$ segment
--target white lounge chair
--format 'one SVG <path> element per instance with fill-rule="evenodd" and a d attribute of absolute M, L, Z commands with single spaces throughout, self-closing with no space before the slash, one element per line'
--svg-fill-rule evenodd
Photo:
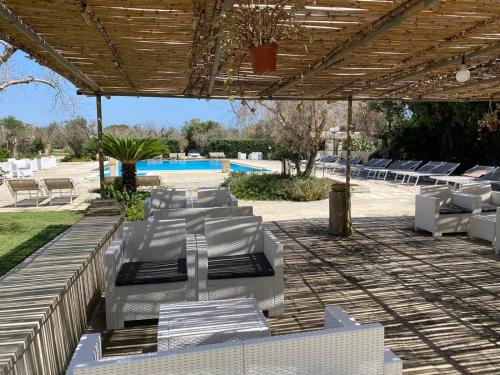
<path fill-rule="evenodd" d="M 416 170 L 418 166 L 422 163 L 422 160 L 409 160 L 403 162 L 400 166 L 396 167 L 390 164 L 387 168 L 385 168 L 378 170 L 378 178 L 382 177 L 382 174 L 385 181 L 390 174 L 395 175 L 394 181 L 396 181 L 398 173 L 412 172 Z"/>
<path fill-rule="evenodd" d="M 425 164 L 421 167 L 416 170 L 414 170 L 415 172 L 422 173 L 431 171 L 435 168 L 443 164 L 443 162 L 441 161 L 429 161 L 429 162 Z M 402 183 L 404 183 L 406 178 L 408 177 L 408 172 L 412 172 L 411 171 L 405 170 L 399 170 L 394 173 L 395 175 L 394 181 L 397 182 L 398 176 L 402 176 L 401 184 Z M 419 178 L 417 178 L 416 184 L 418 184 L 418 182 Z"/>
<path fill-rule="evenodd" d="M 209 152 L 209 158 L 214 159 L 219 159 L 224 158 L 226 157 L 224 152 Z"/>
<path fill-rule="evenodd" d="M 419 195 L 416 195 L 415 206 L 415 230 L 419 229 L 431 232 L 433 236 L 440 236 L 444 233 L 468 232 L 470 223 L 470 218 L 473 214 L 477 214 L 481 213 L 481 197 L 452 191 L 451 187 L 447 186 L 434 186 L 422 187 Z"/>
<path fill-rule="evenodd" d="M 137 187 L 146 188 L 146 189 L 157 188 L 161 186 L 162 184 L 161 179 L 159 175 L 150 175 L 148 176 L 136 176 L 136 183 Z"/>
<path fill-rule="evenodd" d="M 74 180 L 70 178 L 44 178 L 43 183 L 45 188 L 48 193 L 49 201 L 49 205 L 52 205 L 53 195 L 54 192 L 58 192 L 61 198 L 63 198 L 63 193 L 69 193 L 70 204 L 74 203 L 72 199 L 78 195 L 78 187 Z"/>
<path fill-rule="evenodd" d="M 270 316 L 280 316 L 284 314 L 283 246 L 272 233 L 263 229 L 261 217 L 251 217 L 215 218 L 205 220 L 205 236 L 206 246 L 202 246 L 203 236 L 199 236 L 198 251 L 198 278 L 199 286 L 198 291 L 200 300 L 215 300 L 233 298 L 255 298 L 259 304 L 262 310 L 268 310 Z"/>
<path fill-rule="evenodd" d="M 454 187 L 473 182 L 480 182 L 480 179 L 487 178 L 488 175 L 494 172 L 496 168 L 492 166 L 485 166 L 477 165 L 469 169 L 459 176 L 432 176 L 428 177 L 432 180 L 435 180 L 435 184 L 443 183 L 448 184 L 453 184 Z"/>
<path fill-rule="evenodd" d="M 167 374 L 188 375 L 222 374 L 227 375 L 365 375 L 402 375 L 403 362 L 384 346 L 384 327 L 377 323 L 361 325 L 347 315 L 338 306 L 327 306 L 325 312 L 325 329 L 268 337 L 230 341 L 219 344 L 205 345 L 159 352 L 102 359 L 101 338 L 99 333 L 83 335 L 74 354 L 67 371 L 66 375 L 100 375 L 104 374 L 151 375 L 163 375 Z"/>
<path fill-rule="evenodd" d="M 405 166 L 406 165 L 412 161 L 404 160 L 396 160 L 387 166 L 382 168 L 381 167 L 365 168 L 367 172 L 367 176 L 365 177 L 369 178 L 371 174 L 375 179 L 377 179 L 382 175 L 380 174 L 384 174 L 384 180 L 385 180 L 389 172 L 393 171 L 397 171 L 404 170 Z"/>
<path fill-rule="evenodd" d="M 448 176 L 452 173 L 459 167 L 460 163 L 443 162 L 442 164 L 434 168 L 429 171 L 421 172 L 420 171 L 406 172 L 405 174 L 407 178 L 407 183 L 410 183 L 411 178 L 415 178 L 415 185 L 417 185 L 420 179 L 427 178 L 434 176 Z M 404 181 L 404 176 L 403 179 Z"/>
<path fill-rule="evenodd" d="M 123 240 L 114 242 L 106 252 L 104 261 L 106 282 L 106 324 L 108 329 L 124 328 L 124 321 L 152 319 L 158 318 L 160 304 L 165 303 L 197 300 L 197 249 L 195 236 L 186 234 L 185 224 L 184 220 L 168 220 L 153 222 L 124 222 Z"/>
<path fill-rule="evenodd" d="M 10 179 L 5 182 L 14 199 L 14 207 L 17 207 L 18 200 L 19 194 L 25 193 L 29 196 L 29 200 L 30 199 L 36 198 L 36 206 L 40 205 L 39 204 L 39 200 L 43 197 L 43 187 L 37 180 L 33 179 Z"/>

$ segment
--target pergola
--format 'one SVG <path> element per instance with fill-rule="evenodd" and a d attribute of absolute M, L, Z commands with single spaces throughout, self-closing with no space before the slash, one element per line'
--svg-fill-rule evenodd
<path fill-rule="evenodd" d="M 55 0 L 47 1 L 17 0 L 0 0 L 0 37 L 24 51 L 37 61 L 62 75 L 75 84 L 79 93 L 96 97 L 99 136 L 102 141 L 101 96 L 135 96 L 224 99 L 229 97 L 262 100 L 349 100 L 347 142 L 349 146 L 353 100 L 491 101 L 500 99 L 500 3 L 496 0 L 325 0 L 307 1 L 305 8 L 297 11 L 296 18 L 306 30 L 314 30 L 314 40 L 305 34 L 298 40 L 284 40 L 279 43 L 278 68 L 275 75 L 259 76 L 253 74 L 248 59 L 243 59 L 237 82 L 238 91 L 230 93 L 225 86 L 225 58 L 220 37 L 209 51 L 203 48 L 203 40 L 210 35 L 220 35 L 220 24 L 211 21 L 225 8 L 239 5 L 236 0 L 128 0 Z M 464 58 L 472 78 L 466 83 L 458 83 L 454 76 Z M 349 165 L 346 174 L 346 185 L 350 183 Z M 101 183 L 103 187 L 103 165 L 100 161 Z M 236 51 L 237 59 L 247 52 Z"/>

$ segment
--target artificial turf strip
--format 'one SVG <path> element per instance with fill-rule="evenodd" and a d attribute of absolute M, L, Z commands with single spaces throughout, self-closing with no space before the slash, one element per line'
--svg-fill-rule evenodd
<path fill-rule="evenodd" d="M 83 213 L 71 211 L 55 211 L 53 212 L 18 212 L 0 213 L 0 276 L 4 274 L 21 262 L 35 251 L 54 238 L 83 217 Z"/>

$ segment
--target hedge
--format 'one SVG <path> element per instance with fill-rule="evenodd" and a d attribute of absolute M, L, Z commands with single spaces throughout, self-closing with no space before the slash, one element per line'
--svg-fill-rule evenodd
<path fill-rule="evenodd" d="M 208 143 L 203 152 L 206 156 L 210 152 L 224 152 L 227 158 L 237 158 L 238 152 L 246 153 L 248 154 L 252 152 L 262 152 L 265 160 L 267 159 L 268 153 L 273 149 L 275 145 L 274 141 L 257 140 L 247 139 L 213 139 L 208 141 Z M 272 149 L 268 150 L 270 146 Z"/>
<path fill-rule="evenodd" d="M 302 201 L 309 201 L 326 199 L 331 189 L 331 183 L 327 180 L 312 177 L 306 178 L 294 176 L 286 176 L 276 173 L 258 174 L 239 172 L 232 172 L 222 185 L 229 187 L 231 191 L 237 198 L 247 200 L 279 200 Z"/>

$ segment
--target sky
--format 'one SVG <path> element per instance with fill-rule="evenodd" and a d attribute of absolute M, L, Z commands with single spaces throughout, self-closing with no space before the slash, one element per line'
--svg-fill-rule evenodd
<path fill-rule="evenodd" d="M 138 124 L 180 128 L 184 122 L 194 118 L 217 121 L 228 127 L 235 126 L 235 116 L 229 101 L 225 100 L 174 99 L 158 98 L 113 97 L 109 99 L 102 98 L 103 120 L 104 126 L 115 124 L 126 124 L 133 125 Z M 65 81 L 64 88 L 75 103 L 73 111 L 64 110 L 59 106 L 54 106 L 54 90 L 45 85 L 24 85 L 12 86 L 0 93 L 0 118 L 11 115 L 27 123 L 39 126 L 45 126 L 54 121 L 64 121 L 79 115 L 90 121 L 96 120 L 95 98 L 76 95 L 76 88 L 69 81 Z M 47 75 L 47 69 L 27 58 L 23 52 L 18 51 L 9 61 L 7 68 L 10 76 L 16 78 L 32 75 L 36 77 L 42 77 Z M 4 79 L 5 71 L 1 73 L 0 80 Z"/>

